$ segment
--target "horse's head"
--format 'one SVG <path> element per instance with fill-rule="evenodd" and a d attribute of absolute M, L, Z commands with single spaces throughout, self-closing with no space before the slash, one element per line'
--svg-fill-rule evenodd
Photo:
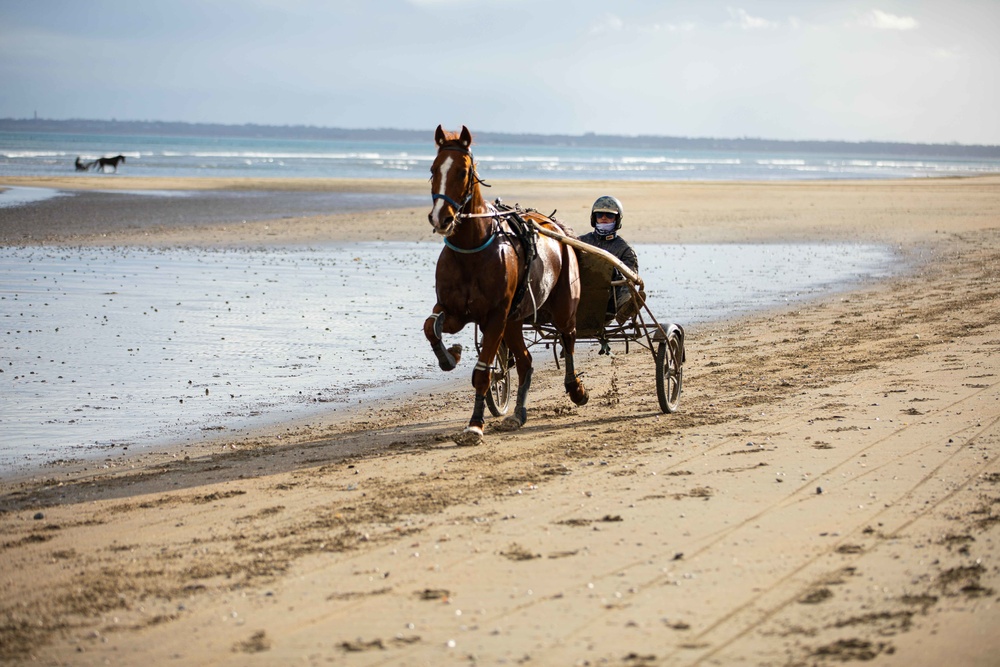
<path fill-rule="evenodd" d="M 427 217 L 435 232 L 446 237 L 452 234 L 460 221 L 459 213 L 467 212 L 482 205 L 479 183 L 471 150 L 472 135 L 464 125 L 460 134 L 446 133 L 439 124 L 435 134 L 435 140 L 438 147 L 438 153 L 431 167 L 431 182 L 433 206 Z"/>

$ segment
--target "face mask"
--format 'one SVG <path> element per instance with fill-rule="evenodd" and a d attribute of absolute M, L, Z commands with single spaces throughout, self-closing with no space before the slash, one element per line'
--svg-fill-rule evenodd
<path fill-rule="evenodd" d="M 596 223 L 596 229 L 599 234 L 606 235 L 612 234 L 615 230 L 616 224 L 617 223 L 613 222 L 608 223 Z"/>

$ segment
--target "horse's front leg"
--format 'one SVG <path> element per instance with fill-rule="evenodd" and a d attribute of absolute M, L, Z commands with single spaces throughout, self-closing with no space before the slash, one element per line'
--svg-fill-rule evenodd
<path fill-rule="evenodd" d="M 589 399 L 589 393 L 583 383 L 581 378 L 575 373 L 574 362 L 575 340 L 576 337 L 575 334 L 562 334 L 561 336 L 564 348 L 564 360 L 565 370 L 564 385 L 574 404 L 580 406 L 585 405 Z"/>
<path fill-rule="evenodd" d="M 491 379 L 491 368 L 498 350 L 504 327 L 504 323 L 501 318 L 498 322 L 486 323 L 479 326 L 483 336 L 481 344 L 479 357 L 473 371 L 472 379 L 475 395 L 474 409 L 468 425 L 461 434 L 457 435 L 454 439 L 457 445 L 468 446 L 481 444 L 483 437 L 483 430 L 485 423 L 485 406 L 487 393 L 490 389 Z"/>
<path fill-rule="evenodd" d="M 517 430 L 526 423 L 527 419 L 526 403 L 531 384 L 533 368 L 532 357 L 525 344 L 523 336 L 523 321 L 509 323 L 504 336 L 508 349 L 514 358 L 519 381 L 515 407 L 511 415 L 505 418 L 498 426 L 498 430 L 507 431 Z"/>
<path fill-rule="evenodd" d="M 432 315 L 425 320 L 424 327 L 424 332 L 439 362 L 440 368 L 445 371 L 452 371 L 461 359 L 462 347 L 459 343 L 445 349 L 442 339 L 443 332 L 456 333 L 461 329 L 462 323 L 451 322 L 440 304 L 434 307 Z M 445 324 L 449 325 L 446 330 Z"/>

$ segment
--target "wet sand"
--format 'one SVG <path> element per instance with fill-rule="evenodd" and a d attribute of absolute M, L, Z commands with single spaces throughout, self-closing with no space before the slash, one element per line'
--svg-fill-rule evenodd
<path fill-rule="evenodd" d="M 844 295 L 689 331 L 681 411 L 665 416 L 657 408 L 651 359 L 640 353 L 601 358 L 584 369 L 592 401 L 576 409 L 562 393 L 561 373 L 540 353 L 526 426 L 517 433 L 491 433 L 481 448 L 455 448 L 448 437 L 463 427 L 472 406 L 467 364 L 460 367 L 450 388 L 369 406 L 348 417 L 286 425 L 186 450 L 56 466 L 0 486 L 0 555 L 3 598 L 0 655 L 6 662 L 54 664 L 552 664 L 669 665 L 726 664 L 994 664 L 1000 649 L 1000 532 L 1000 178 L 857 183 L 495 183 L 490 195 L 551 212 L 581 229 L 591 200 L 609 191 L 625 202 L 628 239 L 649 243 L 845 240 L 896 244 L 915 263 L 909 274 Z M 0 237 L 7 244 L 275 245 L 368 239 L 431 240 L 423 208 L 252 222 L 116 225 L 74 230 L 71 210 Z M 281 186 L 422 193 L 427 184 L 295 182 Z M 113 178 L 124 189 L 194 188 L 193 182 L 138 182 Z"/>

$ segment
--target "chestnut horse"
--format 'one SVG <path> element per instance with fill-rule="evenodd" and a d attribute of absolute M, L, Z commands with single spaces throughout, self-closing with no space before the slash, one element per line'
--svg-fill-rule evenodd
<path fill-rule="evenodd" d="M 515 360 L 519 383 L 515 411 L 500 424 L 502 430 L 518 429 L 527 421 L 526 401 L 532 377 L 532 358 L 523 340 L 522 325 L 526 319 L 540 317 L 552 322 L 561 335 L 565 357 L 565 386 L 574 404 L 584 405 L 589 394 L 574 370 L 573 356 L 576 337 L 576 314 L 580 296 L 579 270 L 574 249 L 548 237 L 536 235 L 534 242 L 513 228 L 512 220 L 484 202 L 471 149 L 472 136 L 464 125 L 459 134 L 447 133 L 439 125 L 434 136 L 439 151 L 431 167 L 432 209 L 427 218 L 436 233 L 445 238 L 436 269 L 436 304 L 423 329 L 443 371 L 455 369 L 461 354 L 461 345 L 444 348 L 442 333 L 455 334 L 472 322 L 482 331 L 480 353 L 471 378 L 476 395 L 472 416 L 465 430 L 454 438 L 458 445 L 478 445 L 483 439 L 485 400 L 490 387 L 490 370 L 502 339 Z M 559 222 L 533 211 L 516 211 L 522 219 L 565 233 Z"/>

